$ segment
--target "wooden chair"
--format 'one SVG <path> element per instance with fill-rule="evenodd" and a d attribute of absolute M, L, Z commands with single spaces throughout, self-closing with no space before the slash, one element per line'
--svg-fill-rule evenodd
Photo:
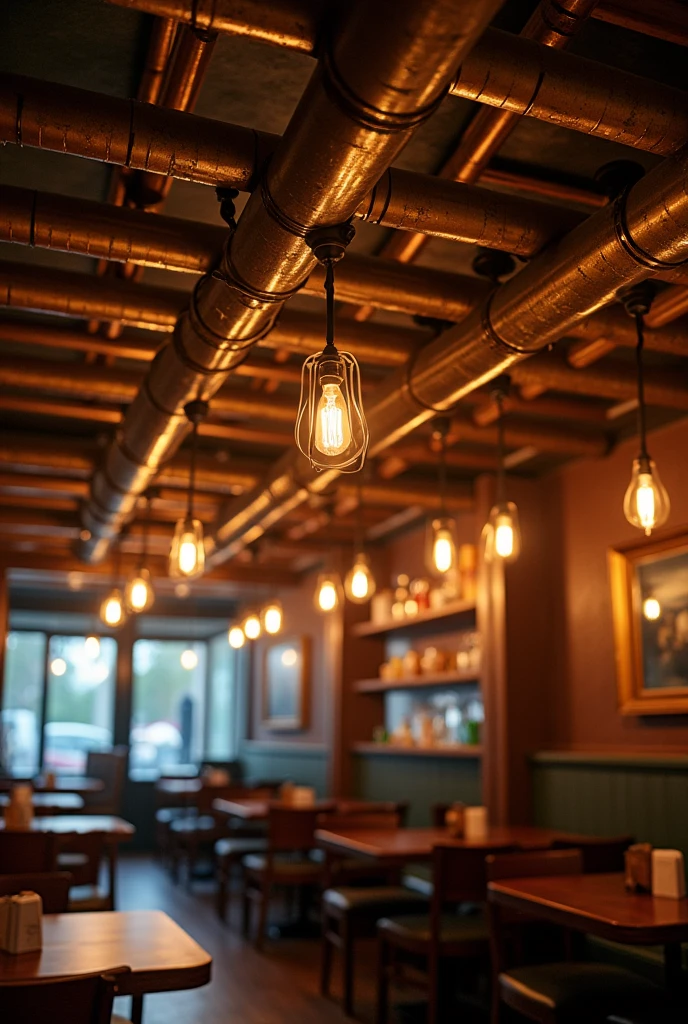
<path fill-rule="evenodd" d="M 73 889 L 70 894 L 69 911 L 106 911 L 115 909 L 115 891 L 116 883 L 114 858 L 110 857 L 108 861 L 107 885 L 105 889 L 101 888 L 101 867 L 107 851 L 107 834 L 99 832 L 67 833 L 56 836 L 57 860 L 58 867 L 71 873 Z"/>
<path fill-rule="evenodd" d="M 314 860 L 309 856 L 314 847 L 314 833 L 318 823 L 319 811 L 314 808 L 298 808 L 274 805 L 270 807 L 268 821 L 268 837 L 267 848 L 264 853 L 250 854 L 243 858 L 244 878 L 243 909 L 243 933 L 248 936 L 250 928 L 251 904 L 258 903 L 259 917 L 255 940 L 256 949 L 261 949 L 265 939 L 269 901 L 275 885 L 298 892 L 301 897 L 301 912 L 305 912 L 304 896 L 308 888 L 320 886 L 323 878 L 323 864 Z"/>
<path fill-rule="evenodd" d="M 403 960 L 420 960 L 426 964 L 425 984 L 429 992 L 428 1023 L 434 1024 L 438 1019 L 441 970 L 447 962 L 468 959 L 487 962 L 489 955 L 489 930 L 487 917 L 482 907 L 486 898 L 486 855 L 492 852 L 492 848 L 469 848 L 448 844 L 435 846 L 433 850 L 433 892 L 429 914 L 382 918 L 377 925 L 379 943 L 378 956 L 377 1024 L 387 1024 L 390 980 L 399 974 Z M 462 904 L 479 904 L 467 913 L 459 913 L 456 908 Z"/>
<path fill-rule="evenodd" d="M 0 834 L 0 874 L 39 873 L 55 871 L 57 854 L 55 836 L 51 833 L 2 830 Z"/>
<path fill-rule="evenodd" d="M 570 961 L 510 966 L 509 960 L 524 959 L 523 929 L 532 926 L 533 919 L 510 911 L 490 901 L 489 910 L 493 979 L 492 1024 L 499 1024 L 503 1005 L 539 1024 L 603 1024 L 612 1011 L 655 1004 L 658 1009 L 663 1003 L 663 993 L 657 986 L 628 970 L 611 965 Z M 506 878 L 581 874 L 583 867 L 583 856 L 579 849 L 490 856 L 487 862 L 488 881 Z M 652 1020 L 664 1020 L 661 1014 Z"/>
<path fill-rule="evenodd" d="M 47 872 L 43 873 L 0 874 L 0 897 L 14 894 L 24 891 L 34 891 L 41 897 L 43 913 L 50 914 L 67 912 L 69 905 L 69 892 L 73 877 L 69 872 Z"/>
<path fill-rule="evenodd" d="M 121 977 L 129 969 L 122 967 L 113 970 L 104 975 L 97 974 L 57 979 L 13 982 L 7 981 L 0 982 L 0 1018 L 7 1023 L 25 1021 L 31 1024 L 110 1024 L 114 997 L 117 993 Z"/>
<path fill-rule="evenodd" d="M 559 838 L 554 840 L 552 848 L 556 850 L 569 849 L 577 849 L 581 851 L 583 873 L 612 873 L 624 871 L 624 853 L 635 841 L 634 837 L 626 835 L 616 837 L 599 837 L 595 836 L 585 837 Z"/>
<path fill-rule="evenodd" d="M 337 815 L 363 817 L 371 814 L 374 815 L 378 814 L 387 815 L 392 814 L 397 816 L 399 827 L 405 827 L 409 809 L 409 801 L 363 801 L 352 799 L 337 799 L 336 804 L 336 809 L 333 813 Z"/>
<path fill-rule="evenodd" d="M 84 798 L 86 814 L 120 815 L 126 774 L 128 747 L 118 746 L 107 752 L 89 751 L 87 755 L 86 768 L 86 776 L 103 781 L 104 787 L 100 792 L 85 794 Z"/>

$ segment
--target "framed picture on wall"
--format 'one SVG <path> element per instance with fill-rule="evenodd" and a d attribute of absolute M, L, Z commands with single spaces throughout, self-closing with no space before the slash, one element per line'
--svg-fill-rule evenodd
<path fill-rule="evenodd" d="M 621 713 L 631 715 L 668 714 L 688 714 L 688 529 L 610 551 L 610 566 L 619 704 Z"/>
<path fill-rule="evenodd" d="M 264 651 L 262 698 L 262 723 L 265 728 L 276 731 L 293 731 L 307 729 L 310 694 L 310 637 L 289 637 L 272 643 Z"/>

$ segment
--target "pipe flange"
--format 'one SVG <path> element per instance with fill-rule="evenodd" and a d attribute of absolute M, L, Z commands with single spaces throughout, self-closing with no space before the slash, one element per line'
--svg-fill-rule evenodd
<path fill-rule="evenodd" d="M 628 288 L 622 289 L 617 292 L 617 297 L 624 307 L 625 311 L 632 317 L 639 315 L 644 316 L 649 312 L 656 292 L 656 287 L 652 281 L 646 280 Z"/>
<path fill-rule="evenodd" d="M 645 251 L 632 237 L 627 222 L 626 211 L 628 195 L 630 190 L 626 190 L 615 202 L 613 208 L 613 224 L 617 240 L 626 253 L 640 266 L 655 272 L 664 270 L 680 268 L 688 263 L 688 258 L 676 261 L 662 260 Z"/>
<path fill-rule="evenodd" d="M 331 262 L 339 262 L 343 257 L 347 247 L 355 235 L 355 228 L 349 221 L 344 223 L 330 226 L 320 226 L 309 230 L 305 237 L 306 243 L 311 249 L 315 257 L 320 263 Z"/>

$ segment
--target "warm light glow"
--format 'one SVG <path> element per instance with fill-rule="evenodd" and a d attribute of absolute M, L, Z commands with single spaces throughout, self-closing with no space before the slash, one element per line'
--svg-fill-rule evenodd
<path fill-rule="evenodd" d="M 265 630 L 268 634 L 273 635 L 279 633 L 282 628 L 283 614 L 281 605 L 274 603 L 267 606 L 263 611 L 263 622 Z"/>
<path fill-rule="evenodd" d="M 59 657 L 52 660 L 50 668 L 52 674 L 59 677 L 64 675 L 67 669 L 67 665 L 64 659 Z"/>
<path fill-rule="evenodd" d="M 240 649 L 245 644 L 245 635 L 242 629 L 237 626 L 233 626 L 228 633 L 228 642 L 231 647 L 236 650 Z"/>
<path fill-rule="evenodd" d="M 154 599 L 154 592 L 150 580 L 150 576 L 147 569 L 142 569 L 139 574 L 129 581 L 125 589 L 125 603 L 128 611 L 137 614 L 147 610 L 152 606 Z"/>
<path fill-rule="evenodd" d="M 94 635 L 86 636 L 84 643 L 84 651 L 87 657 L 95 661 L 99 657 L 100 651 L 100 641 L 98 637 Z"/>
<path fill-rule="evenodd" d="M 175 585 L 174 592 L 176 597 L 180 599 L 185 599 L 189 597 L 191 590 L 188 584 L 184 582 L 180 582 Z"/>
<path fill-rule="evenodd" d="M 244 633 L 247 639 L 254 640 L 261 636 L 261 624 L 259 616 L 255 614 L 251 614 L 245 619 L 243 626 Z"/>
<path fill-rule="evenodd" d="M 282 665 L 286 667 L 293 667 L 297 662 L 298 658 L 297 651 L 291 648 L 289 648 L 282 653 L 281 660 Z"/>
<path fill-rule="evenodd" d="M 512 523 L 509 517 L 505 516 L 497 521 L 495 532 L 495 551 L 498 556 L 502 558 L 508 558 L 513 555 L 514 545 L 514 532 Z"/>
<path fill-rule="evenodd" d="M 185 519 L 177 523 L 170 553 L 169 570 L 171 576 L 190 578 L 198 576 L 203 572 L 205 561 L 203 526 L 199 520 L 193 520 Z"/>
<path fill-rule="evenodd" d="M 435 574 L 444 575 L 455 568 L 457 557 L 454 536 L 454 523 L 451 519 L 443 517 L 432 521 L 431 528 L 431 544 L 428 568 Z"/>
<path fill-rule="evenodd" d="M 661 606 L 659 602 L 656 598 L 650 597 L 643 602 L 643 614 L 646 619 L 652 621 L 659 619 L 661 612 Z"/>
<path fill-rule="evenodd" d="M 103 601 L 100 608 L 100 618 L 103 623 L 111 628 L 115 628 L 121 625 L 125 619 L 125 610 L 123 598 L 121 592 L 115 588 Z"/>
<path fill-rule="evenodd" d="M 505 562 L 513 562 L 520 556 L 521 540 L 519 518 L 517 506 L 512 502 L 502 502 L 492 508 L 484 532 L 486 539 L 485 557 L 488 562 L 498 558 Z"/>
<path fill-rule="evenodd" d="M 196 569 L 198 558 L 198 554 L 195 539 L 192 534 L 187 533 L 183 536 L 180 544 L 179 561 L 179 567 L 181 572 L 186 575 L 191 575 Z"/>
<path fill-rule="evenodd" d="M 643 530 L 648 537 L 654 528 L 662 525 L 668 517 L 670 509 L 670 503 L 668 495 L 662 484 L 654 462 L 647 457 L 634 460 L 631 481 L 624 497 L 624 513 L 627 520 L 634 526 Z"/>
<path fill-rule="evenodd" d="M 315 446 L 320 452 L 328 456 L 334 456 L 342 453 L 348 448 L 351 442 L 351 429 L 347 407 L 339 385 L 335 383 L 326 383 L 316 411 L 315 436 L 314 440 Z"/>
<path fill-rule="evenodd" d="M 360 552 L 356 556 L 352 567 L 345 579 L 345 591 L 348 598 L 355 603 L 366 603 L 376 591 L 376 583 L 370 568 L 368 559 L 364 552 Z"/>
<path fill-rule="evenodd" d="M 198 664 L 198 656 L 193 649 L 187 648 L 181 653 L 180 660 L 181 666 L 185 669 L 190 671 L 196 668 Z"/>

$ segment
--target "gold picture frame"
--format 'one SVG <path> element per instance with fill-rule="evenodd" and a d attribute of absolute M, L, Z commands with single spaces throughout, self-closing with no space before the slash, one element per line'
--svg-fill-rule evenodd
<path fill-rule="evenodd" d="M 306 636 L 282 638 L 268 645 L 264 651 L 262 681 L 261 721 L 264 728 L 273 731 L 301 731 L 307 728 L 309 723 L 310 679 L 310 638 Z"/>
<path fill-rule="evenodd" d="M 613 615 L 619 711 L 624 715 L 688 714 L 688 527 L 679 531 L 609 550 L 609 565 Z"/>

